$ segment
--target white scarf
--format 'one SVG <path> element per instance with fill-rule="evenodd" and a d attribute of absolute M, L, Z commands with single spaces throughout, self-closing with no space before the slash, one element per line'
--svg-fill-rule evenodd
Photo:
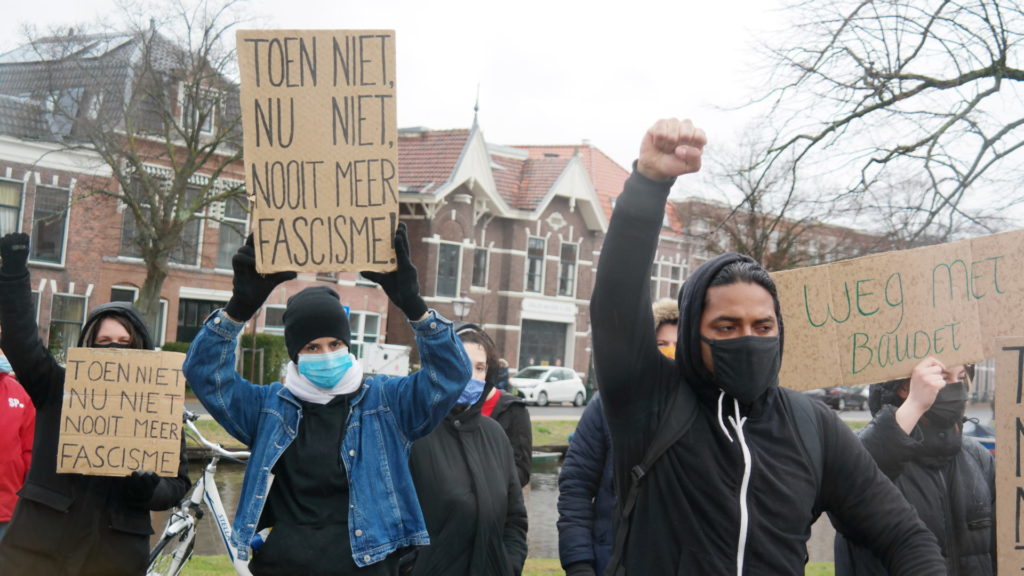
<path fill-rule="evenodd" d="M 337 385 L 329 389 L 325 389 L 315 385 L 297 371 L 297 365 L 293 362 L 288 362 L 285 379 L 283 384 L 294 396 L 303 401 L 318 404 L 326 404 L 339 395 L 349 394 L 358 390 L 362 382 L 363 372 L 360 362 L 354 358 L 351 366 Z"/>

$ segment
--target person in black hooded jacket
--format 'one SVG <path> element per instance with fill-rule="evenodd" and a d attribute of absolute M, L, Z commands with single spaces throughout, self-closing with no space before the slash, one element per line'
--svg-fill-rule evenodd
<path fill-rule="evenodd" d="M 739 254 L 724 254 L 701 265 L 686 281 L 679 299 L 680 322 L 676 359 L 664 358 L 656 349 L 652 331 L 649 280 L 668 194 L 676 176 L 698 171 L 706 138 L 690 121 L 659 120 L 644 136 L 635 168 L 618 199 L 602 249 L 591 306 L 595 367 L 612 440 L 618 511 L 622 511 L 632 476 L 662 427 L 673 426 L 683 432 L 642 476 L 630 519 L 617 524 L 617 538 L 624 538 L 609 573 L 635 576 L 651 574 L 802 574 L 811 525 L 823 511 L 830 511 L 879 556 L 893 574 L 934 575 L 944 567 L 934 538 L 893 485 L 886 479 L 849 429 L 823 405 L 807 407 L 820 433 L 821 469 L 815 468 L 792 415 L 797 393 L 777 386 L 784 328 L 773 281 L 753 259 Z"/>
<path fill-rule="evenodd" d="M 970 382 L 969 368 L 963 365 L 946 367 L 936 358 L 930 356 L 915 366 L 911 377 L 871 385 L 868 404 L 874 419 L 860 432 L 859 437 L 882 471 L 896 484 L 940 543 L 948 568 L 943 574 L 985 576 L 996 574 L 995 525 L 995 475 L 993 455 L 974 438 L 961 436 Z M 835 542 L 836 576 L 883 576 L 888 573 L 876 557 L 837 532 Z"/>
<path fill-rule="evenodd" d="M 451 412 L 433 432 L 413 444 L 410 459 L 410 467 L 432 544 L 418 550 L 413 574 L 417 576 L 511 576 L 521 574 L 527 554 L 527 514 L 513 456 L 512 446 L 498 422 L 481 414 L 481 408 L 489 392 L 494 386 L 497 373 L 497 354 L 493 343 L 483 331 L 460 328 L 458 334 L 471 361 L 474 374 Z"/>
<path fill-rule="evenodd" d="M 0 238 L 0 324 L 3 328 L 1 346 L 37 409 L 33 458 L 14 516 L 0 545 L 0 574 L 95 575 L 111 576 L 144 574 L 148 559 L 149 535 L 153 533 L 149 510 L 166 510 L 179 502 L 190 485 L 184 448 L 181 453 L 178 475 L 172 478 L 159 477 L 153 472 L 134 472 L 128 477 L 106 477 L 56 473 L 56 464 L 65 371 L 38 336 L 27 266 L 29 236 L 16 232 Z M 113 302 L 92 309 L 76 345 L 90 347 L 154 349 L 145 321 L 129 303 Z"/>

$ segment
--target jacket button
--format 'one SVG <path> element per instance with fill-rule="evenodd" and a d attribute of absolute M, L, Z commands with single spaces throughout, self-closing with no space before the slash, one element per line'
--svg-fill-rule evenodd
<path fill-rule="evenodd" d="M 362 536 L 363 532 L 361 529 L 358 529 L 354 531 L 355 535 L 355 536 L 359 537 Z"/>
<path fill-rule="evenodd" d="M 432 329 L 436 329 L 437 325 L 436 322 L 431 322 L 430 324 L 430 328 Z"/>
<path fill-rule="evenodd" d="M 221 323 L 221 319 L 222 318 L 218 317 L 214 319 L 214 323 L 217 324 Z"/>
<path fill-rule="evenodd" d="M 351 457 L 355 457 L 356 453 L 355 450 L 350 450 L 349 452 L 349 456 Z"/>
<path fill-rule="evenodd" d="M 363 560 L 365 561 L 363 562 L 369 563 L 371 560 L 371 556 L 369 555 L 364 555 Z"/>
<path fill-rule="evenodd" d="M 461 421 L 459 420 L 455 420 L 453 425 L 454 425 L 455 428 L 460 428 L 461 426 Z"/>

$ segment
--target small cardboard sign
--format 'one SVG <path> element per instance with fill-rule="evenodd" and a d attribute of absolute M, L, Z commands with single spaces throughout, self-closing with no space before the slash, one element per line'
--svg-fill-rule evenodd
<path fill-rule="evenodd" d="M 998 351 L 996 358 L 996 421 L 997 455 L 995 459 L 996 471 L 996 495 L 997 557 L 1000 572 L 1004 574 L 1021 574 L 1024 570 L 1024 527 L 1022 523 L 1022 508 L 1024 504 L 1024 476 L 1022 472 L 1022 455 L 1021 448 L 1024 437 L 1024 404 L 1021 397 L 1024 392 L 1024 336 L 999 339 L 994 343 Z"/>
<path fill-rule="evenodd" d="M 398 221 L 398 178 L 395 33 L 391 30 L 244 30 L 237 33 L 246 186 L 253 204 L 252 224 L 257 254 L 256 269 L 262 273 L 285 271 L 328 272 L 353 271 L 391 271 L 397 267 L 392 242 Z"/>
<path fill-rule="evenodd" d="M 185 379 L 181 370 L 185 355 L 181 353 L 140 350 L 73 348 L 68 350 L 56 472 L 103 476 L 125 476 L 136 470 L 153 471 L 162 476 L 177 476 L 181 442 Z"/>
<path fill-rule="evenodd" d="M 1012 335 L 1024 320 L 1024 268 L 1019 261 L 1024 252 L 1024 231 L 1016 231 L 916 249 L 878 254 L 832 264 L 775 273 L 785 329 L 785 352 L 779 383 L 799 391 L 830 386 L 867 384 L 908 376 L 918 361 L 933 355 L 949 366 L 995 356 L 993 338 Z"/>

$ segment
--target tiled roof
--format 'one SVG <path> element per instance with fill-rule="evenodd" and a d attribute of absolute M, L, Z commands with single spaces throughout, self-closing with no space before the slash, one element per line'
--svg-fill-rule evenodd
<path fill-rule="evenodd" d="M 36 102 L 26 99 L 8 96 L 0 95 L 0 134 L 29 139 L 43 139 L 49 134 L 50 130 L 45 118 L 45 110 Z"/>
<path fill-rule="evenodd" d="M 520 209 L 517 200 L 521 195 L 522 183 L 522 175 L 525 161 L 521 159 L 507 156 L 491 154 L 491 158 L 493 175 L 498 193 L 512 208 Z"/>
<path fill-rule="evenodd" d="M 434 189 L 448 181 L 453 173 L 470 133 L 469 129 L 431 131 L 415 129 L 404 129 L 399 131 L 398 164 L 400 185 L 402 189 L 414 192 L 424 192 Z"/>
<path fill-rule="evenodd" d="M 521 146 L 520 148 L 529 151 L 531 158 L 555 155 L 569 157 L 578 153 L 590 177 L 607 218 L 611 218 L 613 200 L 620 195 L 630 171 L 621 166 L 599 149 L 589 144 L 585 143 L 578 145 L 553 145 Z M 669 227 L 673 236 L 683 236 L 683 224 L 674 206 L 669 201 L 665 206 Z"/>
<path fill-rule="evenodd" d="M 544 199 L 566 167 L 571 158 L 555 157 L 544 157 L 540 158 L 530 158 L 523 162 L 520 183 L 517 196 L 505 198 L 513 208 L 530 211 L 536 209 L 540 203 Z"/>

